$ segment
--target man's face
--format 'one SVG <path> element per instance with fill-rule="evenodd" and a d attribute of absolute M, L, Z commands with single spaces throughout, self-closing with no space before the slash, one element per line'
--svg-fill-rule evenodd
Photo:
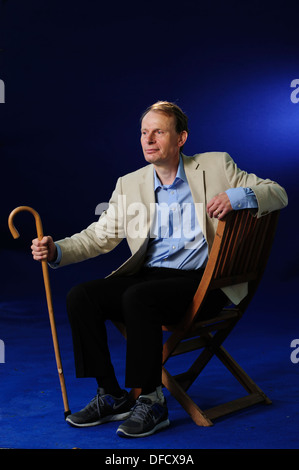
<path fill-rule="evenodd" d="M 175 127 L 175 116 L 169 116 L 161 112 L 154 111 L 150 111 L 143 117 L 141 128 L 141 144 L 146 161 L 155 165 L 178 165 L 180 149 L 185 142 L 187 137 L 187 132 L 177 133 Z"/>

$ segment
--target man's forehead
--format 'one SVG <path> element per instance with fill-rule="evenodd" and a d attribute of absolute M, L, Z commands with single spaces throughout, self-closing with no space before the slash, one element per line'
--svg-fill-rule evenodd
<path fill-rule="evenodd" d="M 142 128 L 150 127 L 154 127 L 163 125 L 164 127 L 167 126 L 173 126 L 175 123 L 175 119 L 173 115 L 169 115 L 163 112 L 159 111 L 150 111 L 143 117 L 141 125 Z"/>

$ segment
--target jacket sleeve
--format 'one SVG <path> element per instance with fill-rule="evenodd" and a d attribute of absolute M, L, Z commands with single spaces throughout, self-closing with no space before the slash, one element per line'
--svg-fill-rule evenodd
<path fill-rule="evenodd" d="M 288 198 L 285 190 L 277 183 L 269 179 L 262 179 L 252 173 L 248 173 L 239 169 L 231 157 L 225 152 L 223 161 L 224 169 L 230 187 L 249 187 L 254 193 L 258 203 L 257 218 L 267 214 L 272 211 L 279 210 L 287 206 L 288 202 Z"/>

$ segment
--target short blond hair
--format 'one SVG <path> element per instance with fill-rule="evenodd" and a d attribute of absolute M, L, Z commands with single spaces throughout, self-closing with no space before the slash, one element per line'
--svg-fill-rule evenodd
<path fill-rule="evenodd" d="M 174 103 L 166 101 L 157 101 L 157 102 L 148 107 L 143 113 L 141 117 L 141 122 L 147 113 L 151 111 L 162 112 L 170 116 L 175 116 L 175 127 L 178 134 L 184 131 L 189 133 L 188 124 L 188 118 L 186 114 L 182 110 L 179 106 Z"/>

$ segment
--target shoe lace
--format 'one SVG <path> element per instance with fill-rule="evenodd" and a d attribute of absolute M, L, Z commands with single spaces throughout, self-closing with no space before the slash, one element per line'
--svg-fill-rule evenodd
<path fill-rule="evenodd" d="M 101 410 L 103 410 L 104 405 L 105 407 L 105 402 L 103 398 L 102 398 L 100 394 L 99 394 L 93 399 L 96 400 L 97 411 L 98 411 L 99 416 L 101 416 Z"/>
<path fill-rule="evenodd" d="M 150 419 L 152 412 L 151 407 L 151 403 L 149 400 L 143 399 L 139 399 L 133 408 L 132 413 L 130 418 L 135 420 L 136 421 L 145 421 Z"/>
<path fill-rule="evenodd" d="M 89 409 L 92 410 L 97 409 L 98 413 L 100 414 L 99 395 L 97 395 L 90 401 L 89 405 Z"/>
<path fill-rule="evenodd" d="M 92 401 L 93 402 L 95 402 L 99 416 L 101 416 L 101 414 L 105 408 L 109 407 L 110 406 L 111 408 L 115 401 L 112 396 L 108 395 L 102 395 L 98 393 L 94 398 Z M 105 400 L 104 398 L 105 396 Z M 94 407 L 94 403 L 93 404 Z"/>

